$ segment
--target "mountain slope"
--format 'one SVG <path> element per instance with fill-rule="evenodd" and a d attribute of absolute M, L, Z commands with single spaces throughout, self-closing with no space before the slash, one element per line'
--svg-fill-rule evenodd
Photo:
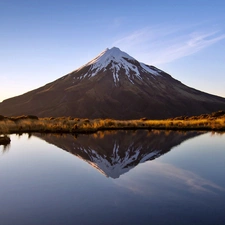
<path fill-rule="evenodd" d="M 166 73 L 154 67 L 139 62 L 135 59 L 119 49 L 115 47 L 111 49 L 107 49 L 91 61 L 78 69 L 42 87 L 19 96 L 3 101 L 0 105 L 0 114 L 7 116 L 12 116 L 26 114 L 33 114 L 39 116 L 72 116 L 77 117 L 100 118 L 133 119 L 144 117 L 155 119 L 165 118 L 186 115 L 196 115 L 221 110 L 225 110 L 225 99 L 220 97 L 205 93 L 186 86 Z"/>

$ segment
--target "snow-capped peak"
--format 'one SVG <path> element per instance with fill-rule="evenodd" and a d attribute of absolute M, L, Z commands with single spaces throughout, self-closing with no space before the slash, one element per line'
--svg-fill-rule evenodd
<path fill-rule="evenodd" d="M 76 79 L 82 79 L 86 77 L 90 78 L 95 76 L 98 72 L 102 71 L 106 71 L 106 69 L 108 69 L 112 72 L 113 78 L 115 85 L 118 83 L 120 78 L 119 75 L 120 70 L 123 69 L 130 82 L 133 83 L 134 79 L 138 78 L 136 79 L 142 80 L 142 73 L 150 73 L 150 75 L 154 75 L 155 76 L 160 75 L 157 70 L 152 69 L 147 65 L 143 63 L 139 63 L 137 60 L 126 53 L 122 51 L 118 48 L 116 47 L 112 47 L 114 48 L 108 49 L 108 48 L 102 52 L 96 57 L 92 60 L 79 69 L 79 70 L 83 68 L 84 67 L 90 66 L 89 71 L 84 74 L 80 75 L 82 76 Z"/>
<path fill-rule="evenodd" d="M 126 53 L 122 51 L 118 48 L 116 47 L 112 47 L 114 48 L 108 49 L 108 48 L 102 52 L 95 58 L 86 64 L 86 66 L 91 65 L 99 66 L 103 67 L 107 67 L 108 65 L 111 61 L 119 63 L 124 63 L 124 59 L 132 60 L 137 61 L 132 57 L 130 56 Z"/>

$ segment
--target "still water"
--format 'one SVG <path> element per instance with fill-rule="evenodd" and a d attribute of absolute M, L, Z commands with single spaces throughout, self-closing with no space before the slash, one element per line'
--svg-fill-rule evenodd
<path fill-rule="evenodd" d="M 95 134 L 74 136 L 73 135 L 35 134 L 11 135 L 11 144 L 7 146 L 0 146 L 0 225 L 39 225 L 76 224 L 80 225 L 91 224 L 117 225 L 148 224 L 186 224 L 190 225 L 199 224 L 225 225 L 225 134 L 189 132 L 165 132 L 140 130 L 136 131 L 99 132 Z"/>

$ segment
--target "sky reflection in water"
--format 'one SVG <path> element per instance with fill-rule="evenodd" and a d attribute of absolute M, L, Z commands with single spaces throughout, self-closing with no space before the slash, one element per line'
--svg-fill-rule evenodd
<path fill-rule="evenodd" d="M 11 135 L 11 145 L 4 149 L 1 145 L 0 166 L 0 179 L 1 183 L 0 194 L 1 203 L 0 210 L 0 216 L 1 224 L 103 224 L 223 224 L 225 220 L 224 210 L 225 204 L 225 183 L 224 179 L 225 163 L 225 135 L 206 133 L 189 132 L 185 133 L 179 132 L 119 131 L 94 134 L 75 137 L 71 135 L 43 135 L 37 134 L 28 138 L 27 134 L 21 136 Z"/>

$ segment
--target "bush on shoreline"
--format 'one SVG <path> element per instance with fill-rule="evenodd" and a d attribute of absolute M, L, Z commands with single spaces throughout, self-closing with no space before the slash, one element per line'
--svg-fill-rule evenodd
<path fill-rule="evenodd" d="M 2 136 L 0 136 L 0 145 L 7 145 L 11 142 L 10 138 L 6 135 Z"/>

